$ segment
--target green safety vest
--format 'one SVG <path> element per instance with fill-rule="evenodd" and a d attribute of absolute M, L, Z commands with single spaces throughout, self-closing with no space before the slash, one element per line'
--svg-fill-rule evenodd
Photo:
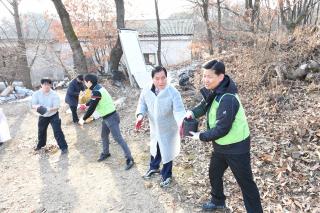
<path fill-rule="evenodd" d="M 221 97 L 219 102 L 216 100 L 214 100 L 210 108 L 208 115 L 208 129 L 210 129 L 215 128 L 216 124 L 216 116 L 219 105 L 224 96 L 229 95 L 235 96 L 239 103 L 239 108 L 234 120 L 231 128 L 229 132 L 223 137 L 216 140 L 214 141 L 218 144 L 221 145 L 225 145 L 237 143 L 242 141 L 247 138 L 250 134 L 248 123 L 245 114 L 243 107 L 238 96 L 239 95 L 229 94 L 231 93 L 226 93 Z"/>
<path fill-rule="evenodd" d="M 116 110 L 112 98 L 105 88 L 103 87 L 102 87 L 98 90 L 101 94 L 101 99 L 98 103 L 96 110 L 101 117 L 102 117 L 111 113 L 115 111 Z"/>

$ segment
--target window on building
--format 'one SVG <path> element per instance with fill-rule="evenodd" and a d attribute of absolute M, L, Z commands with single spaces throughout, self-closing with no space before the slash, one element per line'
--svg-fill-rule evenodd
<path fill-rule="evenodd" d="M 144 54 L 145 63 L 148 65 L 155 65 L 156 63 L 156 54 L 154 53 L 144 53 L 143 56 Z"/>

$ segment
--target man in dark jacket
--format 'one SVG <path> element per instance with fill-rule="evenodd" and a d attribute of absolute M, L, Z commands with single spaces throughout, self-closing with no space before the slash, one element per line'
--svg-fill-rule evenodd
<path fill-rule="evenodd" d="M 78 123 L 79 119 L 77 114 L 77 110 L 78 102 L 80 91 L 84 91 L 83 79 L 83 75 L 78 75 L 77 77 L 70 82 L 68 89 L 66 94 L 65 101 L 69 106 L 72 113 L 72 118 L 74 123 Z"/>
<path fill-rule="evenodd" d="M 203 77 L 204 87 L 200 91 L 203 96 L 203 100 L 191 111 L 187 111 L 187 117 L 191 117 L 198 118 L 207 114 L 207 131 L 201 132 L 189 132 L 193 135 L 192 138 L 207 142 L 212 141 L 214 149 L 211 158 L 209 169 L 209 175 L 211 186 L 211 193 L 212 199 L 203 205 L 204 211 L 211 211 L 225 208 L 225 196 L 223 192 L 223 176 L 225 171 L 229 166 L 241 189 L 246 210 L 250 213 L 258 213 L 263 212 L 258 189 L 253 179 L 252 171 L 250 163 L 250 133 L 247 121 L 243 107 L 237 94 L 237 88 L 235 84 L 229 76 L 225 75 L 225 65 L 221 62 L 216 60 L 212 60 L 203 65 L 204 70 Z"/>

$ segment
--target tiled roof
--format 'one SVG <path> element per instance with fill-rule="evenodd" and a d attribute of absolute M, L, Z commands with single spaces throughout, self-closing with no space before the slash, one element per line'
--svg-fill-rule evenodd
<path fill-rule="evenodd" d="M 160 29 L 162 37 L 163 36 L 188 35 L 193 35 L 194 33 L 194 27 L 193 20 L 191 19 L 161 19 L 160 21 L 161 27 Z M 151 19 L 153 20 L 126 20 L 125 23 L 126 28 L 133 29 L 138 31 L 140 36 L 157 36 L 157 24 L 156 19 Z"/>

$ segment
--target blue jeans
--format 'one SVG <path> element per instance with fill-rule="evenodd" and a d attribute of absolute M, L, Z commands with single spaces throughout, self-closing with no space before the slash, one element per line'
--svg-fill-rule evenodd
<path fill-rule="evenodd" d="M 157 146 L 157 153 L 155 157 L 154 158 L 151 154 L 150 167 L 150 169 L 159 169 L 162 158 L 161 159 L 161 154 L 160 149 L 158 143 Z M 173 162 L 171 161 L 163 165 L 163 167 L 160 173 L 162 176 L 163 180 L 165 180 L 170 177 L 172 176 L 172 172 Z"/>
<path fill-rule="evenodd" d="M 117 112 L 116 112 L 105 118 L 104 118 L 102 122 L 101 136 L 103 148 L 102 154 L 109 154 L 109 134 L 111 133 L 114 139 L 121 147 L 124 152 L 126 158 L 128 159 L 132 159 L 131 153 L 129 148 L 127 144 L 123 138 L 121 134 L 119 125 L 120 123 L 120 118 Z"/>
<path fill-rule="evenodd" d="M 54 134 L 54 136 L 57 142 L 60 149 L 62 150 L 68 148 L 68 146 L 66 142 L 65 137 L 62 131 L 61 126 L 61 119 L 59 118 L 59 114 L 57 111 L 57 113 L 49 117 L 47 117 L 39 116 L 38 125 L 38 141 L 37 148 L 40 148 L 45 146 L 46 145 L 47 137 L 47 129 L 49 124 L 51 124 Z"/>
<path fill-rule="evenodd" d="M 212 201 L 217 205 L 224 205 L 226 197 L 223 192 L 223 176 L 225 171 L 229 166 L 241 189 L 246 210 L 249 213 L 261 213 L 263 212 L 259 193 L 258 189 L 253 179 L 253 177 L 250 162 L 250 153 L 238 154 L 226 154 L 215 152 L 213 152 L 211 158 L 209 170 L 209 176 L 211 185 L 211 189 Z"/>

